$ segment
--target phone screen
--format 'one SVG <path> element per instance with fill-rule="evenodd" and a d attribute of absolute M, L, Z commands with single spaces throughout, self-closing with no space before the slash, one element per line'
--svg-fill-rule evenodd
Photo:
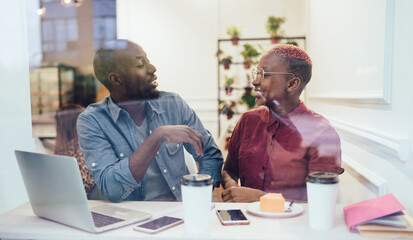
<path fill-rule="evenodd" d="M 177 222 L 182 221 L 182 219 L 178 218 L 177 218 L 166 216 L 159 218 L 143 224 L 137 226 L 137 227 L 149 229 L 153 230 L 157 230 L 158 229 Z"/>
<path fill-rule="evenodd" d="M 243 213 L 240 209 L 235 209 L 233 210 L 217 210 L 217 212 L 220 216 L 223 221 L 246 221 L 247 219 Z"/>

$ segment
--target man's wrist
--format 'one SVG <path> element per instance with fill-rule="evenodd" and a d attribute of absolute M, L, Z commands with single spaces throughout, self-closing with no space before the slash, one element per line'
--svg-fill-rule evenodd
<path fill-rule="evenodd" d="M 157 140 L 161 142 L 161 144 L 166 141 L 165 140 L 166 137 L 164 135 L 162 126 L 157 128 L 152 132 L 151 136 L 155 137 Z"/>

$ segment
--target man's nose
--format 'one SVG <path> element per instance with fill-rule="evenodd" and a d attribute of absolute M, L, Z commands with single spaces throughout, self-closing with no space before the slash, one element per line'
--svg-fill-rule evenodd
<path fill-rule="evenodd" d="M 157 70 L 156 68 L 153 64 L 149 63 L 147 70 L 148 73 L 151 74 L 155 73 Z"/>

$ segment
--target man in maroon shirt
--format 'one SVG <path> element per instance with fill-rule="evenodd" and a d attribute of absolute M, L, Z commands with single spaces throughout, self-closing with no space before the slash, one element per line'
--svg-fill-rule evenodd
<path fill-rule="evenodd" d="M 259 201 L 260 197 L 268 192 L 282 193 L 287 200 L 307 201 L 306 188 L 306 178 L 309 172 L 316 171 L 332 172 L 341 174 L 344 170 L 341 166 L 341 150 L 339 137 L 328 121 L 320 115 L 308 109 L 299 98 L 302 91 L 311 78 L 312 64 L 311 60 L 305 51 L 295 46 L 280 44 L 269 50 L 262 56 L 256 69 L 253 70 L 253 84 L 255 88 L 257 105 L 266 105 L 247 112 L 242 115 L 233 132 L 230 142 L 222 176 L 224 189 L 222 195 L 223 201 L 236 202 L 250 202 Z M 242 186 L 237 186 L 239 178 Z"/>

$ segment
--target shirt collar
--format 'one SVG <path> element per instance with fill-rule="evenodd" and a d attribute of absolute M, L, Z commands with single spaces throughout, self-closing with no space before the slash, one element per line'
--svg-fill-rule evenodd
<path fill-rule="evenodd" d="M 122 109 L 115 103 L 111 97 L 112 96 L 108 96 L 107 99 L 108 110 L 114 122 L 117 122 L 117 120 L 119 116 L 120 112 Z"/>
<path fill-rule="evenodd" d="M 159 97 L 158 99 L 149 100 L 145 101 L 145 110 L 148 118 L 149 116 L 152 120 L 155 114 L 159 114 L 164 112 L 165 111 L 161 109 L 159 104 L 156 104 L 156 102 L 160 101 Z M 108 110 L 114 122 L 117 122 L 118 119 L 121 111 L 125 111 L 116 104 L 111 97 L 110 95 L 107 99 Z"/>
<path fill-rule="evenodd" d="M 268 126 L 270 126 L 276 123 L 277 120 L 284 124 L 284 125 L 289 126 L 298 119 L 298 116 L 302 114 L 301 113 L 306 111 L 307 108 L 306 107 L 300 98 L 299 103 L 291 112 L 286 115 L 282 117 L 280 116 L 276 113 L 270 110 L 269 111 Z"/>

